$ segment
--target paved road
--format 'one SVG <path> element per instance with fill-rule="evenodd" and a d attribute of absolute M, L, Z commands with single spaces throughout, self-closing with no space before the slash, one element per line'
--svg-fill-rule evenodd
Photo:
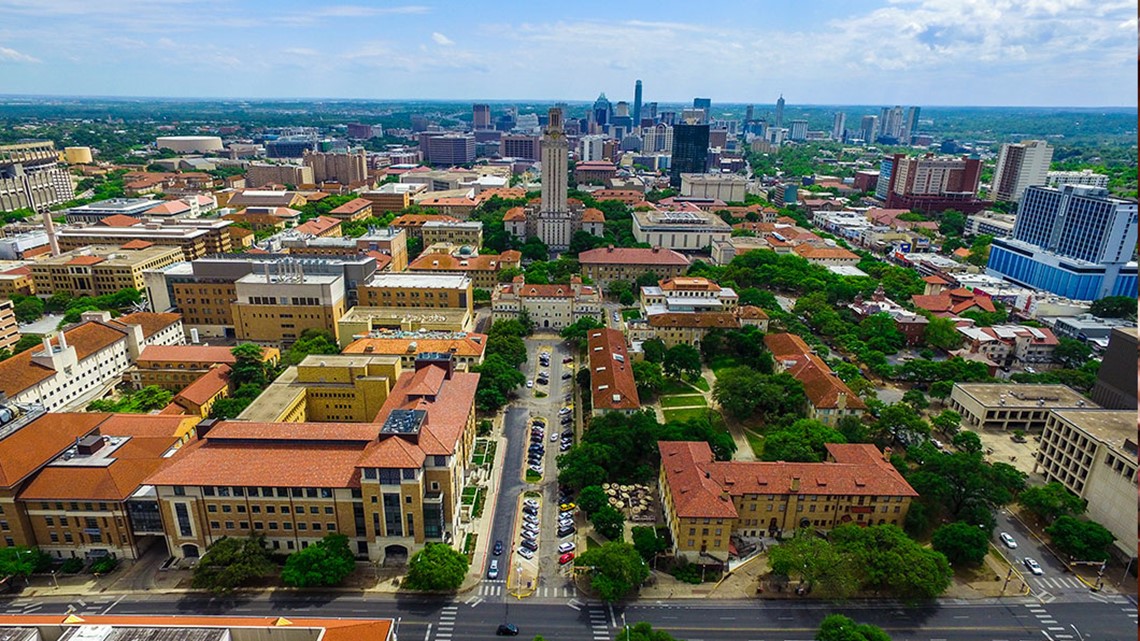
<path fill-rule="evenodd" d="M 158 595 L 136 598 L 91 597 L 87 599 L 17 599 L 0 605 L 4 613 L 61 614 L 70 610 L 77 614 L 199 614 L 263 616 L 388 617 L 399 619 L 399 637 L 405 640 L 443 641 L 493 638 L 496 625 L 505 621 L 517 624 L 524 639 L 540 634 L 548 639 L 598 641 L 619 638 L 624 623 L 647 621 L 687 641 L 805 641 L 813 638 L 818 622 L 829 613 L 840 612 L 860 621 L 884 627 L 896 641 L 1119 641 L 1136 638 L 1136 606 L 1119 596 L 1107 602 L 1086 599 L 1042 604 L 1031 598 L 974 603 L 941 602 L 912 608 L 884 602 L 832 605 L 811 601 L 781 602 L 729 602 L 705 601 L 637 602 L 613 605 L 575 600 L 510 599 L 493 602 L 474 596 L 453 599 L 393 598 L 381 595 L 306 596 L 284 591 L 271 595 L 226 600 Z"/>

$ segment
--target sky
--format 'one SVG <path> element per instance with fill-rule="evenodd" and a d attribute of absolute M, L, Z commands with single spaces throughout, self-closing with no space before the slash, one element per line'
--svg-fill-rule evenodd
<path fill-rule="evenodd" d="M 682 102 L 701 95 L 720 103 L 772 103 L 782 92 L 789 104 L 896 104 L 1004 106 L 1137 106 L 1137 6 L 1135 0 L 738 0 L 702 2 L 453 0 L 222 0 L 0 0 L 0 93 L 109 96 L 505 100 L 593 100 L 602 91 L 612 100 L 632 100 L 635 79 L 643 80 L 645 101 Z"/>

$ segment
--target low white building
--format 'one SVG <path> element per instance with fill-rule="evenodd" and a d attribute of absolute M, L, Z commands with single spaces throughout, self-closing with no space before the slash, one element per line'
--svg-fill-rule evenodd
<path fill-rule="evenodd" d="M 734 174 L 727 174 L 681 173 L 681 196 L 718 199 L 725 202 L 744 202 L 748 184 L 747 178 Z"/>
<path fill-rule="evenodd" d="M 697 252 L 712 246 L 715 242 L 727 240 L 731 235 L 732 227 L 716 215 L 704 212 L 646 211 L 635 211 L 633 219 L 633 234 L 637 241 L 651 245 L 684 252 Z"/>
<path fill-rule="evenodd" d="M 572 276 L 570 284 L 525 284 L 523 276 L 517 276 L 512 283 L 501 285 L 492 292 L 493 320 L 516 319 L 525 311 L 536 329 L 558 331 L 585 317 L 590 317 L 604 322 L 601 293 L 595 287 L 581 284 L 580 276 Z"/>

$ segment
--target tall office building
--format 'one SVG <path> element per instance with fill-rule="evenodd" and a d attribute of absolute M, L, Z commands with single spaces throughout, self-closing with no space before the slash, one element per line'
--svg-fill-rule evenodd
<path fill-rule="evenodd" d="M 634 101 L 633 108 L 633 123 L 635 127 L 639 127 L 641 123 L 642 111 L 642 82 L 639 78 L 635 83 Z"/>
<path fill-rule="evenodd" d="M 789 139 L 795 141 L 801 141 L 806 140 L 808 128 L 808 120 L 792 120 L 790 124 Z"/>
<path fill-rule="evenodd" d="M 873 143 L 876 135 L 878 117 L 873 115 L 869 115 L 867 116 L 863 116 L 860 127 L 860 138 L 867 144 Z"/>
<path fill-rule="evenodd" d="M 670 185 L 675 188 L 681 188 L 681 173 L 705 173 L 707 166 L 710 127 L 706 124 L 678 124 L 673 126 L 673 140 L 670 173 Z"/>
<path fill-rule="evenodd" d="M 1053 152 L 1053 148 L 1044 141 L 1038 140 L 1032 140 L 1019 143 L 1006 143 L 1001 146 L 997 160 L 993 177 L 991 193 L 994 199 L 1000 201 L 1019 201 L 1026 188 L 1033 185 L 1045 185 Z"/>
<path fill-rule="evenodd" d="M 647 153 L 656 152 L 668 152 L 672 149 L 673 131 L 673 127 L 660 123 L 650 127 L 644 127 L 642 130 L 643 141 L 642 150 Z"/>
<path fill-rule="evenodd" d="M 785 99 L 781 94 L 776 104 L 775 119 L 775 128 L 782 128 L 785 103 Z"/>
<path fill-rule="evenodd" d="M 833 125 L 831 135 L 833 140 L 841 141 L 845 139 L 846 123 L 846 114 L 843 112 L 836 112 L 833 117 Z"/>
<path fill-rule="evenodd" d="M 746 123 L 751 122 L 754 118 L 754 105 L 750 104 L 746 108 L 745 118 L 744 119 Z"/>
<path fill-rule="evenodd" d="M 896 106 L 892 108 L 882 108 L 880 118 L 880 137 L 891 139 L 902 143 L 904 124 L 904 112 L 902 106 Z"/>
<path fill-rule="evenodd" d="M 1106 189 L 1080 185 L 1065 185 L 1059 188 L 1032 186 L 1027 188 L 1021 198 L 1012 238 L 993 240 L 987 271 L 1022 285 L 1048 291 L 1077 300 L 1092 300 L 1114 295 L 1135 297 L 1137 293 L 1137 267 L 1134 260 L 1137 238 L 1137 203 L 1111 197 Z"/>
<path fill-rule="evenodd" d="M 904 208 L 927 212 L 939 212 L 948 209 L 955 209 L 964 213 L 974 213 L 984 207 L 985 202 L 976 199 L 982 165 L 978 158 L 939 156 L 928 154 L 921 157 L 908 157 L 902 154 L 894 154 L 887 199 L 887 208 Z"/>
<path fill-rule="evenodd" d="M 921 107 L 913 106 L 908 108 L 904 122 L 903 131 L 901 137 L 903 144 L 909 144 L 912 137 L 918 133 L 918 121 Z"/>
<path fill-rule="evenodd" d="M 694 98 L 693 103 L 693 109 L 702 109 L 704 112 L 704 118 L 700 124 L 708 124 L 711 118 L 711 99 L 707 98 Z"/>
<path fill-rule="evenodd" d="M 644 104 L 642 118 L 656 121 L 658 114 L 658 103 L 654 101 L 655 102 L 649 102 Z"/>
<path fill-rule="evenodd" d="M 438 132 L 420 134 L 420 147 L 425 163 L 436 165 L 459 165 L 473 162 L 475 158 L 475 137 L 471 134 L 445 134 Z"/>
<path fill-rule="evenodd" d="M 610 102 L 606 97 L 604 93 L 601 93 L 595 102 L 591 111 L 591 117 L 592 121 L 600 130 L 604 130 L 605 126 L 609 124 L 611 120 L 613 112 L 612 106 Z"/>
<path fill-rule="evenodd" d="M 74 198 L 74 190 L 71 179 L 66 170 L 58 165 L 58 152 L 51 141 L 0 145 L 0 212 L 23 208 L 44 211 L 53 206 L 64 203 Z"/>
<path fill-rule="evenodd" d="M 490 108 L 489 104 L 473 104 L 473 129 L 478 130 L 492 129 Z"/>
<path fill-rule="evenodd" d="M 368 175 L 368 162 L 365 150 L 359 149 L 353 152 L 345 153 L 334 153 L 304 152 L 303 161 L 304 165 L 312 168 L 313 179 L 316 183 L 329 182 L 335 182 L 345 185 L 364 182 Z"/>

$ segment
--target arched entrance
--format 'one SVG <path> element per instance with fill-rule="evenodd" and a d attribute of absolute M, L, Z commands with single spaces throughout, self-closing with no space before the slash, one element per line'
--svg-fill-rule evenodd
<path fill-rule="evenodd" d="M 183 544 L 181 547 L 183 557 L 188 558 L 198 558 L 200 554 L 199 551 L 199 547 L 195 544 Z"/>
<path fill-rule="evenodd" d="M 547 318 L 547 320 L 544 320 L 544 328 L 549 328 L 550 326 L 550 322 Z"/>
<path fill-rule="evenodd" d="M 396 565 L 405 565 L 408 560 L 408 550 L 406 546 L 395 544 L 385 546 L 383 564 L 387 566 Z"/>

